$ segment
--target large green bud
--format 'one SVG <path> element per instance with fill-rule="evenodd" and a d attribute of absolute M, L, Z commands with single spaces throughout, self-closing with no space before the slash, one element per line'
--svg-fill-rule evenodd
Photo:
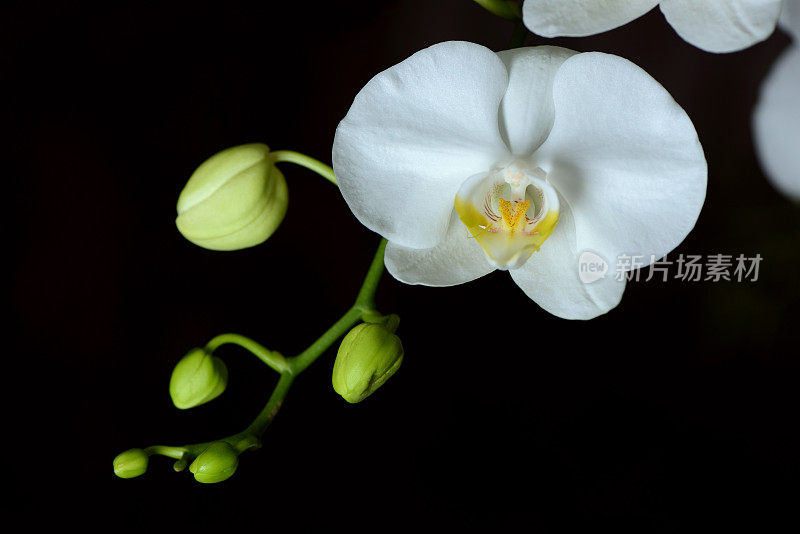
<path fill-rule="evenodd" d="M 218 441 L 210 444 L 194 461 L 189 467 L 190 472 L 194 474 L 195 479 L 199 482 L 204 483 L 215 483 L 223 481 L 227 479 L 233 475 L 238 465 L 238 453 L 231 445 L 223 441 Z"/>
<path fill-rule="evenodd" d="M 223 361 L 200 347 L 192 350 L 180 360 L 173 370 L 170 381 L 169 389 L 170 395 L 175 406 L 180 409 L 188 409 L 209 402 L 224 392 L 228 378 L 228 371 Z"/>
<path fill-rule="evenodd" d="M 134 448 L 120 453 L 113 461 L 114 472 L 116 476 L 127 479 L 137 477 L 146 472 L 149 462 L 149 458 L 145 451 L 138 448 Z"/>
<path fill-rule="evenodd" d="M 400 338 L 393 333 L 397 320 L 390 320 L 389 328 L 385 324 L 365 323 L 358 325 L 349 332 L 342 341 L 335 361 L 332 378 L 334 390 L 350 403 L 360 402 L 370 395 L 395 373 L 402 363 L 404 352 Z"/>
<path fill-rule="evenodd" d="M 274 163 L 268 146 L 257 143 L 232 147 L 213 155 L 196 169 L 178 198 L 176 224 L 180 232 L 190 241 L 201 247 L 213 250 L 234 250 L 255 246 L 265 241 L 277 228 L 283 219 L 288 205 L 288 192 L 285 179 Z"/>

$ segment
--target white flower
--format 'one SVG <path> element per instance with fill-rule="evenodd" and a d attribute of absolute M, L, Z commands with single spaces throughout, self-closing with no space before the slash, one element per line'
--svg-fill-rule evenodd
<path fill-rule="evenodd" d="M 603 314 L 618 304 L 626 283 L 612 275 L 616 259 L 622 254 L 643 256 L 645 264 L 666 254 L 681 242 L 694 225 L 706 195 L 706 162 L 691 121 L 665 90 L 645 72 L 623 58 L 599 53 L 579 53 L 551 46 L 518 49 L 496 53 L 470 42 L 446 42 L 427 48 L 374 77 L 356 97 L 348 113 L 338 126 L 333 148 L 333 165 L 345 200 L 359 221 L 389 240 L 385 256 L 386 269 L 401 282 L 443 287 L 473 280 L 497 269 L 505 269 L 529 297 L 549 312 L 564 318 L 587 319 Z M 611 275 L 591 284 L 580 283 L 577 257 L 589 249 L 611 264 Z M 500 294 L 494 304 L 502 309 L 505 300 Z"/>
<path fill-rule="evenodd" d="M 763 83 L 759 100 L 754 113 L 754 134 L 757 151 L 767 175 L 777 189 L 789 197 L 800 201 L 800 44 L 800 2 L 786 3 L 781 19 L 781 26 L 791 35 L 794 42 L 780 57 Z"/>
<path fill-rule="evenodd" d="M 781 0 L 525 0 L 523 7 L 524 24 L 534 33 L 547 37 L 563 36 L 576 37 L 591 35 L 607 31 L 626 24 L 643 15 L 658 5 L 669 23 L 684 40 L 706 51 L 720 53 L 741 50 L 765 39 L 772 34 L 781 10 Z"/>

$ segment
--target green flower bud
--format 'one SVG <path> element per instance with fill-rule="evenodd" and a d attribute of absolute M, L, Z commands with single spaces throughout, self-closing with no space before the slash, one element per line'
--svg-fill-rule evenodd
<path fill-rule="evenodd" d="M 200 347 L 192 350 L 179 361 L 172 373 L 169 388 L 170 395 L 175 406 L 180 409 L 186 409 L 201 405 L 210 401 L 222 394 L 226 387 L 228 378 L 228 371 L 223 361 Z"/>
<path fill-rule="evenodd" d="M 277 228 L 283 219 L 288 205 L 288 191 L 284 177 L 274 164 L 269 148 L 265 144 L 256 143 L 236 146 L 222 151 L 209 158 L 196 169 L 178 198 L 176 224 L 180 232 L 190 241 L 201 247 L 213 250 L 235 250 L 255 246 L 265 241 Z"/>
<path fill-rule="evenodd" d="M 507 0 L 476 0 L 474 1 L 490 12 L 505 19 L 515 21 L 522 21 L 522 16 L 520 4 Z"/>
<path fill-rule="evenodd" d="M 364 323 L 355 327 L 346 335 L 341 344 L 335 361 L 332 378 L 334 390 L 350 403 L 360 402 L 377 390 L 386 380 L 394 374 L 401 365 L 404 353 L 401 341 L 386 324 Z"/>
<path fill-rule="evenodd" d="M 143 449 L 133 448 L 121 453 L 114 459 L 113 464 L 115 475 L 121 478 L 133 478 L 141 475 L 146 472 L 149 462 L 149 458 Z"/>
<path fill-rule="evenodd" d="M 233 475 L 238 465 L 238 453 L 231 445 L 223 441 L 218 441 L 210 444 L 192 463 L 189 467 L 190 472 L 194 474 L 195 479 L 199 482 L 204 483 L 215 483 L 223 481 L 227 479 Z"/>

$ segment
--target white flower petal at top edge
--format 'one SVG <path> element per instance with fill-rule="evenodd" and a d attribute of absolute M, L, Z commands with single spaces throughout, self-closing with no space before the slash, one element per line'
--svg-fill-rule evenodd
<path fill-rule="evenodd" d="M 777 189 L 788 197 L 800 201 L 800 46 L 792 45 L 789 49 L 783 52 L 762 84 L 759 101 L 754 111 L 754 139 L 760 162 L 770 180 Z"/>
<path fill-rule="evenodd" d="M 684 40 L 706 51 L 719 53 L 737 51 L 748 47 L 769 37 L 774 30 L 781 8 L 782 0 L 660 0 L 660 7 L 668 22 Z M 547 37 L 568 36 L 575 37 L 592 35 L 610 30 L 628 23 L 646 13 L 659 4 L 659 0 L 525 0 L 523 7 L 523 19 L 526 26 L 534 33 Z"/>
<path fill-rule="evenodd" d="M 643 15 L 658 5 L 659 0 L 525 0 L 523 7 L 523 22 L 532 32 L 545 37 L 555 37 L 559 36 L 580 37 L 604 32 L 626 24 Z"/>
<path fill-rule="evenodd" d="M 392 241 L 407 247 L 426 248 L 436 245 L 446 232 L 456 193 L 465 179 L 476 173 L 484 171 L 507 156 L 508 151 L 499 133 L 498 109 L 508 83 L 507 71 L 498 56 L 485 47 L 466 42 L 446 42 L 425 49 L 374 77 L 358 94 L 346 116 L 337 128 L 333 146 L 333 166 L 347 204 L 362 224 Z"/>
<path fill-rule="evenodd" d="M 518 269 L 510 271 L 512 278 L 528 296 L 546 311 L 561 318 L 587 320 L 603 314 L 614 308 L 620 301 L 626 284 L 624 276 L 621 281 L 616 279 L 613 263 L 608 265 L 609 271 L 604 277 L 590 283 L 583 283 L 579 277 L 579 256 L 582 251 L 578 249 L 576 242 L 576 231 L 572 212 L 568 204 L 563 203 L 559 223 L 549 241 L 536 255 L 535 261 L 530 261 Z M 614 260 L 603 258 L 607 263 Z"/>
<path fill-rule="evenodd" d="M 781 0 L 662 0 L 660 6 L 661 10 L 669 23 L 684 40 L 706 51 L 720 53 L 742 50 L 769 37 L 774 31 L 781 9 Z"/>
<path fill-rule="evenodd" d="M 647 265 L 653 254 L 657 260 L 677 246 L 694 226 L 705 199 L 707 170 L 704 154 L 691 120 L 663 87 L 639 67 L 620 57 L 599 53 L 583 53 L 566 60 L 554 79 L 555 122 L 547 140 L 534 155 L 534 162 L 546 171 L 548 179 L 569 204 L 574 215 L 578 249 L 595 250 L 614 263 L 620 255 L 642 255 Z"/>

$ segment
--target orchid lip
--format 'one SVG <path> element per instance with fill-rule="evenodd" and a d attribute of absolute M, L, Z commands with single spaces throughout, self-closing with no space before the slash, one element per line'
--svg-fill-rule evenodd
<path fill-rule="evenodd" d="M 463 183 L 455 199 L 455 208 L 461 220 L 471 235 L 481 246 L 489 263 L 499 269 L 505 270 L 519 268 L 537 251 L 552 233 L 558 221 L 559 203 L 557 192 L 547 181 L 545 172 L 539 167 L 533 168 L 523 161 L 517 160 L 501 168 L 473 176 Z"/>

